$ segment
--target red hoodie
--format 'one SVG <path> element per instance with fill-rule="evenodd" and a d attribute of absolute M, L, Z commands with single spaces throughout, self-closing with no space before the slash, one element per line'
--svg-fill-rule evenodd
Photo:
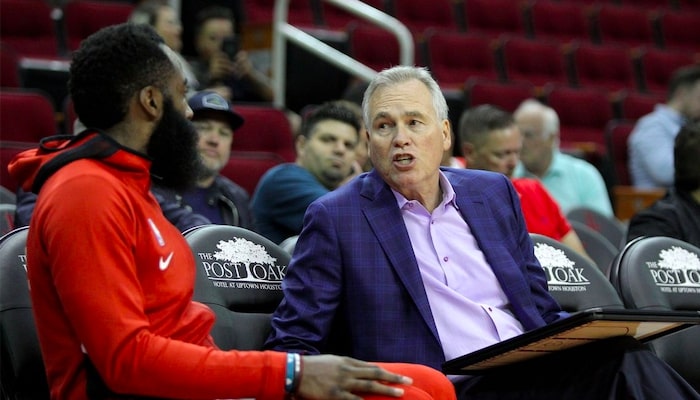
<path fill-rule="evenodd" d="M 87 356 L 105 383 L 113 391 L 166 398 L 284 398 L 285 353 L 217 351 L 209 335 L 215 316 L 206 306 L 192 301 L 195 265 L 190 248 L 178 230 L 165 219 L 156 200 L 150 193 L 150 162 L 142 155 L 122 147 L 104 134 L 89 133 L 69 141 L 55 141 L 44 145 L 60 151 L 29 150 L 16 157 L 9 166 L 10 173 L 28 191 L 35 182 L 41 187 L 32 218 L 27 241 L 27 266 L 35 318 L 52 397 L 56 399 L 87 399 Z M 58 165 L 49 166 L 39 173 L 41 167 L 50 162 Z M 73 157 L 69 156 L 72 149 L 82 149 Z"/>

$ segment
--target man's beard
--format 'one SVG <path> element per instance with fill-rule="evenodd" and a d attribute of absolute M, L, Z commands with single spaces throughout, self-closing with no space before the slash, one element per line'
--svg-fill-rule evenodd
<path fill-rule="evenodd" d="M 192 123 L 174 109 L 173 103 L 170 98 L 166 98 L 163 105 L 164 109 L 162 118 L 156 126 L 147 146 L 147 155 L 152 158 L 151 174 L 154 180 L 154 184 L 180 192 L 193 188 L 200 175 L 201 164 L 197 149 L 198 134 Z"/>

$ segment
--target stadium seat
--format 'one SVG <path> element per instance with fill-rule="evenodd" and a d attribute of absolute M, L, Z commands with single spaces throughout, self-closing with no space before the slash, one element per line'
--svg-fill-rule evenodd
<path fill-rule="evenodd" d="M 700 30 L 696 29 L 700 26 L 700 9 L 695 12 L 682 11 L 674 12 L 668 11 L 661 14 L 658 19 L 660 44 L 663 48 L 670 50 L 682 51 L 690 53 L 700 53 Z"/>
<path fill-rule="evenodd" d="M 291 257 L 289 253 L 268 239 L 252 231 L 243 228 L 225 225 L 204 225 L 185 232 L 185 238 L 190 246 L 196 262 L 196 274 L 193 300 L 203 303 L 214 311 L 216 318 L 211 334 L 218 347 L 224 350 L 262 350 L 265 341 L 271 329 L 271 315 L 283 297 L 281 282 Z"/>
<path fill-rule="evenodd" d="M 500 82 L 471 78 L 465 83 L 465 107 L 472 107 L 483 104 L 491 104 L 499 107 L 509 112 L 513 112 L 520 104 L 524 100 L 536 96 L 536 90 L 535 86 L 527 82 Z"/>
<path fill-rule="evenodd" d="M 365 23 L 365 20 L 358 17 L 340 8 L 325 1 L 321 1 L 321 17 L 323 26 L 333 30 L 344 30 L 350 23 Z M 362 2 L 379 10 L 388 13 L 387 5 L 385 0 L 362 0 Z"/>
<path fill-rule="evenodd" d="M 398 40 L 390 31 L 373 26 L 368 26 L 364 24 L 356 24 L 348 28 L 349 55 L 371 68 L 377 71 L 400 64 L 400 52 Z M 420 51 L 415 51 L 416 58 L 415 63 L 420 65 Z M 414 50 L 418 47 L 414 44 Z"/>
<path fill-rule="evenodd" d="M 606 158 L 610 163 L 612 178 L 609 186 L 622 185 L 626 186 L 631 185 L 631 181 L 628 164 L 627 140 L 634 127 L 634 122 L 630 120 L 613 119 L 606 124 L 604 136 L 605 135 L 607 154 Z"/>
<path fill-rule="evenodd" d="M 641 85 L 640 90 L 649 93 L 660 95 L 666 95 L 668 88 L 668 83 L 672 75 L 678 68 L 694 64 L 698 64 L 700 60 L 687 52 L 658 49 L 652 47 L 648 47 L 642 50 L 638 58 Z"/>
<path fill-rule="evenodd" d="M 617 218 L 604 215 L 597 211 L 584 207 L 578 207 L 568 211 L 566 214 L 567 219 L 571 221 L 577 221 L 600 233 L 617 248 L 620 249 L 624 246 L 626 238 L 626 228 Z"/>
<path fill-rule="evenodd" d="M 22 86 L 20 82 L 19 73 L 19 57 L 16 51 L 10 46 L 0 42 L 0 87 L 5 88 L 17 88 Z"/>
<path fill-rule="evenodd" d="M 237 105 L 234 110 L 244 118 L 244 124 L 235 131 L 232 150 L 239 151 L 269 152 L 276 154 L 284 161 L 294 161 L 296 157 L 293 139 L 293 135 L 288 118 L 282 110 L 270 106 L 248 105 Z"/>
<path fill-rule="evenodd" d="M 243 0 L 243 9 L 246 17 L 245 21 L 246 25 L 271 25 L 273 20 L 273 16 L 275 0 Z M 300 27 L 314 27 L 320 25 L 320 21 L 315 15 L 311 0 L 290 0 L 289 5 L 287 21 L 291 24 Z"/>
<path fill-rule="evenodd" d="M 49 392 L 33 315 L 26 269 L 26 242 L 28 227 L 22 227 L 8 233 L 0 238 L 0 386 L 5 399 L 49 399 Z"/>
<path fill-rule="evenodd" d="M 607 309 L 623 309 L 624 305 L 618 294 L 607 278 L 592 261 L 576 251 L 560 242 L 548 237 L 537 234 L 529 234 L 534 246 L 535 255 L 544 269 L 546 274 L 549 291 L 564 311 L 572 312 L 599 307 Z"/>
<path fill-rule="evenodd" d="M 613 107 L 607 92 L 599 89 L 589 88 L 574 88 L 558 85 L 548 85 L 544 91 L 544 97 L 549 106 L 556 111 L 560 119 L 560 137 L 563 148 L 573 147 L 586 153 L 585 157 L 595 164 L 599 164 L 601 158 L 605 153 L 604 129 L 609 120 L 613 118 Z"/>
<path fill-rule="evenodd" d="M 93 33 L 104 27 L 121 23 L 128 21 L 130 15 L 134 8 L 133 4 L 119 1 L 99 0 L 75 0 L 69 2 L 64 6 L 65 24 L 68 46 L 70 51 L 76 50 L 79 46 L 81 41 Z"/>
<path fill-rule="evenodd" d="M 608 277 L 608 273 L 612 261 L 619 252 L 619 248 L 612 243 L 599 232 L 594 230 L 581 222 L 572 220 L 570 224 L 580 239 L 587 254 L 592 259 L 603 274 Z"/>
<path fill-rule="evenodd" d="M 399 0 L 393 2 L 393 8 L 394 16 L 419 38 L 427 28 L 434 28 L 451 31 L 457 31 L 459 28 L 455 14 L 454 4 L 454 0 L 433 0 L 428 2 L 424 0 Z"/>
<path fill-rule="evenodd" d="M 637 86 L 636 75 L 634 69 L 633 59 L 628 49 L 622 46 L 614 45 L 597 45 L 590 43 L 580 43 L 572 48 L 571 59 L 576 86 L 581 87 L 602 89 L 612 92 L 617 92 L 628 89 L 636 90 Z"/>
<path fill-rule="evenodd" d="M 620 100 L 621 117 L 624 119 L 635 120 L 653 111 L 656 104 L 661 104 L 665 103 L 665 96 L 659 95 L 653 95 L 642 93 L 635 91 L 629 91 L 622 96 Z"/>
<path fill-rule="evenodd" d="M 286 161 L 277 154 L 268 152 L 240 151 L 232 151 L 231 156 L 228 162 L 221 171 L 222 175 L 230 179 L 242 187 L 252 196 L 257 185 L 260 179 L 265 172 L 271 168 Z"/>
<path fill-rule="evenodd" d="M 602 4 L 594 15 L 597 22 L 597 30 L 601 44 L 616 44 L 634 47 L 653 45 L 655 41 L 652 21 L 654 16 L 652 12 L 642 7 L 638 7 L 629 5 L 625 6 L 614 4 Z"/>
<path fill-rule="evenodd" d="M 59 57 L 59 50 L 55 24 L 51 17 L 52 9 L 48 1 L 34 0 L 0 0 L 0 39 L 2 43 L 11 46 L 20 56 L 41 57 Z"/>
<path fill-rule="evenodd" d="M 533 36 L 538 40 L 554 40 L 564 43 L 574 41 L 591 41 L 593 37 L 592 28 L 590 18 L 590 10 L 588 6 L 574 2 L 543 0 L 537 0 L 532 3 L 528 10 L 531 16 L 532 32 Z"/>
<path fill-rule="evenodd" d="M 468 78 L 483 78 L 493 80 L 497 80 L 501 78 L 496 59 L 498 41 L 484 35 L 437 31 L 432 30 L 425 33 L 425 42 L 428 56 L 427 63 L 434 77 L 442 88 L 462 88 Z"/>
<path fill-rule="evenodd" d="M 542 86 L 548 83 L 568 85 L 570 82 L 565 61 L 565 47 L 554 41 L 545 41 L 535 40 L 519 37 L 512 37 L 505 40 L 502 47 L 503 63 L 506 79 L 510 81 L 526 81 L 538 86 Z"/>
<path fill-rule="evenodd" d="M 661 236 L 655 237 L 641 237 L 628 243 L 612 264 L 609 279 L 617 290 L 627 308 L 643 310 L 700 311 L 700 248 L 680 240 Z M 651 342 L 651 349 L 690 383 L 696 390 L 700 390 L 700 359 L 694 355 L 700 354 L 700 326 L 696 326 Z"/>
<path fill-rule="evenodd" d="M 0 109 L 2 109 L 2 117 L 0 121 L 0 141 L 7 141 L 29 142 L 38 143 L 41 138 L 53 135 L 57 133 L 55 110 L 49 97 L 39 90 L 33 89 L 11 89 L 3 88 L 0 92 Z"/>
<path fill-rule="evenodd" d="M 474 33 L 479 32 L 493 37 L 497 37 L 504 34 L 516 36 L 525 36 L 526 32 L 524 17 L 524 7 L 523 2 L 516 0 L 464 0 L 462 1 L 466 27 L 466 31 Z"/>

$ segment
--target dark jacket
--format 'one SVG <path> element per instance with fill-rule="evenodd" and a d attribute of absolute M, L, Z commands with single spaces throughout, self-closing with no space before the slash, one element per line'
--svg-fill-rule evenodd
<path fill-rule="evenodd" d="M 247 192 L 241 187 L 225 177 L 218 175 L 209 190 L 208 195 L 208 202 L 218 204 L 224 222 L 228 225 L 238 226 L 253 230 L 253 219 L 249 205 L 250 201 Z M 166 218 L 182 231 L 198 225 L 211 223 L 207 218 L 197 213 L 185 202 L 181 195 L 171 190 L 162 188 L 154 185 L 151 190 L 160 204 Z"/>
<path fill-rule="evenodd" d="M 210 201 L 217 201 L 221 210 L 224 221 L 228 224 L 242 227 L 252 230 L 253 220 L 249 207 L 249 197 L 246 191 L 242 188 L 223 176 L 218 176 L 210 190 Z M 193 211 L 191 207 L 182 201 L 182 197 L 171 190 L 153 186 L 151 191 L 158 201 L 166 218 L 181 231 L 197 226 L 211 223 L 207 218 Z M 20 188 L 17 192 L 17 199 L 15 215 L 15 227 L 28 226 L 36 200 L 37 195 L 29 191 L 24 191 Z"/>
<path fill-rule="evenodd" d="M 700 206 L 689 193 L 677 191 L 676 189 L 670 189 L 668 193 L 649 207 L 640 211 L 631 218 L 629 225 L 627 237 L 628 242 L 635 238 L 642 236 L 665 236 L 675 238 L 700 247 Z"/>

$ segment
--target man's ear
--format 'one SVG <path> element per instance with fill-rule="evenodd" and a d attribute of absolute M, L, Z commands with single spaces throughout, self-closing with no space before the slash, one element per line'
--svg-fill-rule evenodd
<path fill-rule="evenodd" d="M 162 111 L 162 102 L 163 104 L 162 94 L 160 90 L 154 86 L 149 85 L 143 88 L 139 91 L 139 104 L 146 114 L 148 114 L 151 118 L 156 119 L 161 115 Z"/>
<path fill-rule="evenodd" d="M 468 142 L 464 142 L 461 147 L 462 149 L 462 153 L 468 166 L 473 159 L 473 155 L 475 151 L 474 145 L 473 144 Z"/>

